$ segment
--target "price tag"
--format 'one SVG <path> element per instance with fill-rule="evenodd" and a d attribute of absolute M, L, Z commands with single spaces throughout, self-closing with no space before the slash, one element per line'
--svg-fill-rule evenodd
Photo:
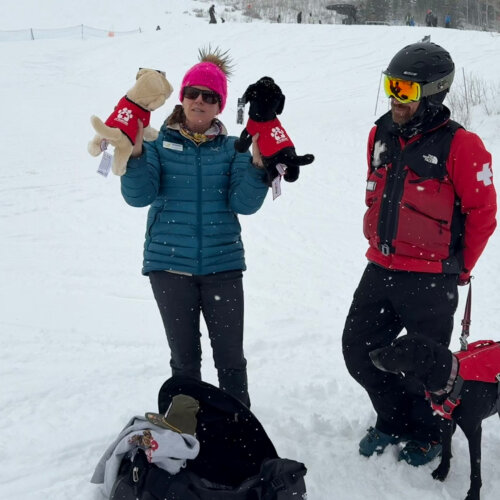
<path fill-rule="evenodd" d="M 277 175 L 273 180 L 271 185 L 272 189 L 273 200 L 274 200 L 281 195 L 281 175 Z"/>
<path fill-rule="evenodd" d="M 274 178 L 272 182 L 272 186 L 273 200 L 274 200 L 281 195 L 281 180 L 285 173 L 287 168 L 287 166 L 283 164 L 279 163 L 276 166 L 279 175 Z"/>
<path fill-rule="evenodd" d="M 245 100 L 242 98 L 238 98 L 237 107 L 237 118 L 236 123 L 239 124 L 243 124 L 244 118 L 244 114 Z"/>
<path fill-rule="evenodd" d="M 114 156 L 106 151 L 104 151 L 102 156 L 101 161 L 98 167 L 97 173 L 103 176 L 103 177 L 107 177 L 108 176 L 111 169 L 113 157 Z"/>

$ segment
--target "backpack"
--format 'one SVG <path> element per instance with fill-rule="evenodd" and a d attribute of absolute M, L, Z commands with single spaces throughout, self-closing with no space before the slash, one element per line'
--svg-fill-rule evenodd
<path fill-rule="evenodd" d="M 109 500 L 303 500 L 307 498 L 304 477 L 307 471 L 303 463 L 279 457 L 272 443 L 259 421 L 244 404 L 211 384 L 186 377 L 176 376 L 167 380 L 159 390 L 158 401 L 159 413 L 165 414 L 174 395 L 185 394 L 199 400 L 200 408 L 197 417 L 197 431 L 196 436 L 200 443 L 200 452 L 194 460 L 188 460 L 184 469 L 173 475 L 149 462 L 141 449 L 124 457 Z"/>
<path fill-rule="evenodd" d="M 132 459 L 128 457 L 124 458 L 116 481 L 110 495 L 110 500 L 303 500 L 307 499 L 304 477 L 306 470 L 303 464 L 295 461 L 279 458 L 265 460 L 262 464 L 259 474 L 246 479 L 238 486 L 232 487 L 211 482 L 201 477 L 192 471 L 185 469 L 174 475 L 148 462 L 143 450 L 139 450 Z"/>

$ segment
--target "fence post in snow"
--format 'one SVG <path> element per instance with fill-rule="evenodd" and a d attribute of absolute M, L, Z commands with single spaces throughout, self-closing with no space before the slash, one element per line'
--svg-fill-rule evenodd
<path fill-rule="evenodd" d="M 31 39 L 34 40 L 34 37 L 33 30 L 34 29 L 30 28 Z"/>
<path fill-rule="evenodd" d="M 379 78 L 379 83 L 378 88 L 376 101 L 375 110 L 374 114 L 376 115 L 377 111 L 379 97 L 380 91 L 381 82 L 382 78 L 382 72 L 381 75 Z"/>
<path fill-rule="evenodd" d="M 466 103 L 467 117 L 469 114 L 468 95 L 467 91 L 467 87 L 465 73 L 463 66 L 462 69 L 464 83 L 464 87 L 465 101 Z"/>

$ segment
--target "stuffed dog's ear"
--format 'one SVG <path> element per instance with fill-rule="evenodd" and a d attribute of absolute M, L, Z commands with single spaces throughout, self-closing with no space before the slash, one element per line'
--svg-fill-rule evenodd
<path fill-rule="evenodd" d="M 143 75 L 147 72 L 153 70 L 146 68 L 139 68 L 138 73 L 136 75 L 136 80 L 137 80 Z"/>
<path fill-rule="evenodd" d="M 277 115 L 281 114 L 283 112 L 285 101 L 285 95 L 281 94 L 279 101 L 278 108 L 277 106 L 276 113 Z"/>
<path fill-rule="evenodd" d="M 243 95 L 242 98 L 243 98 L 245 103 L 247 103 L 255 97 L 256 84 L 251 84 L 246 90 Z"/>

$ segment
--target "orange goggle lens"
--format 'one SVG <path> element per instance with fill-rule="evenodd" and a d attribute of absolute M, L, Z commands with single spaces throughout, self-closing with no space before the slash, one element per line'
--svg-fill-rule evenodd
<path fill-rule="evenodd" d="M 396 79 L 384 74 L 384 89 L 388 97 L 393 97 L 402 103 L 415 102 L 420 100 L 421 96 L 421 86 L 419 83 L 405 80 Z"/>

